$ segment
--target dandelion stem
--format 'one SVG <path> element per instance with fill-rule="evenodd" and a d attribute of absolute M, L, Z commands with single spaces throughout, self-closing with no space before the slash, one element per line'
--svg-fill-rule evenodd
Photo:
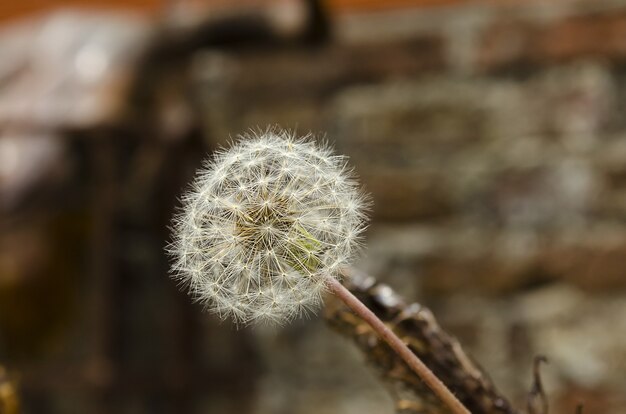
<path fill-rule="evenodd" d="M 341 299 L 346 305 L 372 327 L 377 334 L 389 345 L 424 382 L 451 410 L 454 414 L 471 414 L 469 410 L 465 407 L 437 376 L 419 359 L 397 335 L 390 329 L 369 309 L 356 297 L 336 279 L 328 277 L 328 286 L 331 292 Z"/>

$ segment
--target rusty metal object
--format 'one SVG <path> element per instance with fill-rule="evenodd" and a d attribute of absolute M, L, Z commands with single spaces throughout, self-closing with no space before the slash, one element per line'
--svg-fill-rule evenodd
<path fill-rule="evenodd" d="M 9 377 L 5 369 L 0 365 L 0 414 L 19 414 L 20 410 L 16 386 L 14 382 Z"/>
<path fill-rule="evenodd" d="M 348 269 L 345 285 L 399 335 L 409 346 L 459 398 L 473 414 L 511 414 L 518 413 L 498 390 L 478 365 L 465 353 L 457 340 L 441 329 L 430 310 L 418 304 L 406 305 L 391 288 L 353 269 Z M 325 316 L 330 325 L 345 335 L 350 336 L 376 368 L 388 387 L 395 401 L 397 413 L 428 414 L 448 413 L 447 409 L 405 365 L 399 357 L 383 342 L 379 340 L 369 326 L 338 301 L 329 300 L 325 312 Z"/>

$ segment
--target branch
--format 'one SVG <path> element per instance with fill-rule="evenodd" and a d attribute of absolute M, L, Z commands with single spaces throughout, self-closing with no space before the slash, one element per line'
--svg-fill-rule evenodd
<path fill-rule="evenodd" d="M 344 285 L 367 306 L 407 343 L 409 347 L 454 393 L 473 414 L 516 414 L 510 403 L 497 390 L 491 381 L 478 365 L 464 352 L 458 341 L 440 328 L 431 312 L 418 304 L 406 305 L 391 288 L 354 269 L 347 269 Z M 439 414 L 448 412 L 441 402 L 389 347 L 386 343 L 377 339 L 376 335 L 366 323 L 338 301 L 328 300 L 325 315 L 330 325 L 343 334 L 352 337 L 361 350 L 378 370 L 380 375 L 388 386 L 396 403 L 396 408 L 399 413 Z"/>

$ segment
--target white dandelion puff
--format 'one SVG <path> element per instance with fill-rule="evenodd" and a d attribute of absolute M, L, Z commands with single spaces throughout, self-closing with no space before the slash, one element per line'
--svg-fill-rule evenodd
<path fill-rule="evenodd" d="M 183 206 L 173 225 L 174 240 L 169 249 L 175 260 L 173 267 L 173 276 L 186 286 L 193 297 L 222 318 L 231 317 L 237 322 L 245 324 L 255 321 L 271 321 L 282 323 L 318 307 L 323 293 L 327 288 L 329 278 L 337 278 L 341 267 L 349 263 L 359 245 L 366 221 L 364 211 L 367 203 L 349 169 L 345 157 L 334 155 L 328 146 L 314 143 L 309 137 L 299 138 L 283 130 L 269 129 L 263 133 L 246 135 L 228 149 L 217 152 L 199 172 L 191 190 L 182 198 Z"/>

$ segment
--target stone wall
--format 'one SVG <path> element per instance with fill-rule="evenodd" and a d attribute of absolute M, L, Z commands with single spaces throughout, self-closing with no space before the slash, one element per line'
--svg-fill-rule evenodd
<path fill-rule="evenodd" d="M 0 364 L 17 377 L 24 411 L 36 413 L 233 413 L 278 414 L 393 413 L 393 401 L 351 343 L 330 331 L 321 318 L 302 320 L 280 329 L 254 328 L 238 329 L 200 312 L 168 277 L 168 260 L 163 251 L 175 200 L 207 152 L 249 128 L 279 125 L 326 139 L 347 155 L 374 202 L 366 249 L 357 264 L 411 300 L 425 303 L 493 377 L 495 383 L 521 408 L 530 385 L 532 357 L 544 353 L 552 361 L 543 371 L 553 414 L 572 414 L 578 401 L 585 403 L 584 413 L 620 414 L 626 410 L 626 271 L 622 263 L 626 252 L 626 2 L 616 0 L 487 2 L 414 0 L 429 7 L 399 8 L 405 0 L 366 13 L 370 0 L 330 1 L 335 14 L 329 38 L 322 42 L 324 25 L 297 39 L 289 23 L 272 32 L 262 14 L 229 20 L 220 15 L 179 14 L 168 25 L 110 15 L 64 14 L 1 33 L 0 55 L 12 57 L 0 67 L 0 168 Z M 270 14 L 270 23 L 285 23 L 284 14 Z"/>
<path fill-rule="evenodd" d="M 227 136 L 258 125 L 277 124 L 302 132 L 318 132 L 348 156 L 374 201 L 366 252 L 359 264 L 379 278 L 385 278 L 409 299 L 426 303 L 469 348 L 505 391 L 521 402 L 529 385 L 532 356 L 543 353 L 553 362 L 544 370 L 555 413 L 572 413 L 578 400 L 585 402 L 587 412 L 621 413 L 625 408 L 626 339 L 624 332 L 626 269 L 622 263 L 626 255 L 626 136 L 625 109 L 626 5 L 622 2 L 550 2 L 473 5 L 346 15 L 336 22 L 332 44 L 307 51 L 229 53 L 217 50 L 203 51 L 194 60 L 195 95 L 204 109 L 205 128 L 214 145 Z"/>

